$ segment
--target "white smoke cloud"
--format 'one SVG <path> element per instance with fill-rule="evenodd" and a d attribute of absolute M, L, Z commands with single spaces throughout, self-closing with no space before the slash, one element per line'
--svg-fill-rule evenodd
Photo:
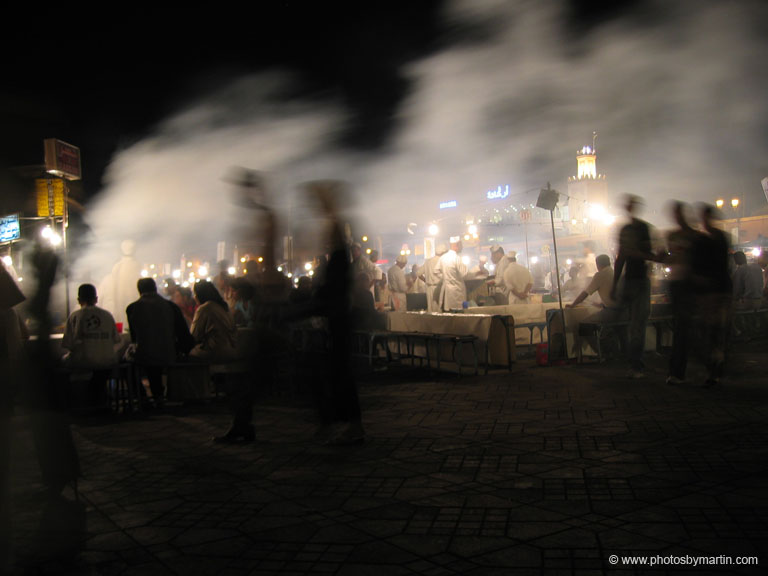
<path fill-rule="evenodd" d="M 647 17 L 620 18 L 600 25 L 583 37 L 572 33 L 560 2 L 521 0 L 517 2 L 454 2 L 444 15 L 447 28 L 475 24 L 488 35 L 459 43 L 414 63 L 407 70 L 413 89 L 398 111 L 399 130 L 383 152 L 364 154 L 341 150 L 335 145 L 348 118 L 340 103 L 279 98 L 291 78 L 273 75 L 247 77 L 202 96 L 199 102 L 159 126 L 157 134 L 117 154 L 110 169 L 108 185 L 89 215 L 95 243 L 81 263 L 88 269 L 98 269 L 96 254 L 116 260 L 120 240 L 135 238 L 140 261 L 204 249 L 214 258 L 216 242 L 232 237 L 232 231 L 249 225 L 247 214 L 230 202 L 231 185 L 222 180 L 233 165 L 267 171 L 284 224 L 291 221 L 295 232 L 312 228 L 312 210 L 295 191 L 296 183 L 313 178 L 341 178 L 350 181 L 359 195 L 354 215 L 369 234 L 400 233 L 408 241 L 404 226 L 411 221 L 424 226 L 438 214 L 438 202 L 453 199 L 470 208 L 482 201 L 485 191 L 507 182 L 520 199 L 535 200 L 536 193 L 520 194 L 548 183 L 565 192 L 567 178 L 576 172 L 575 152 L 598 132 L 598 170 L 608 175 L 609 189 L 618 197 L 627 191 L 646 196 L 650 220 L 665 221 L 664 200 L 713 201 L 718 195 L 739 195 L 754 207 L 763 201 L 759 180 L 768 173 L 766 127 L 768 101 L 764 68 L 768 50 L 762 35 L 767 9 L 757 2 L 702 3 L 692 0 L 648 3 Z"/>

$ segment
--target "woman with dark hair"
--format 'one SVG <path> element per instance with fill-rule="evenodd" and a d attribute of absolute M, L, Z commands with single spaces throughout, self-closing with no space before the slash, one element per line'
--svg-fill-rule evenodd
<path fill-rule="evenodd" d="M 237 332 L 233 318 L 228 306 L 212 282 L 202 281 L 194 284 L 194 295 L 198 306 L 195 312 L 191 327 L 191 332 L 196 344 L 190 352 L 190 357 L 214 363 L 223 363 L 236 358 L 236 340 Z"/>

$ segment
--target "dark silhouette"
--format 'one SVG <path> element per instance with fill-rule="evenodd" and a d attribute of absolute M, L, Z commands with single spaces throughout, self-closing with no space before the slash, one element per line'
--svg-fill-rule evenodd
<path fill-rule="evenodd" d="M 704 233 L 699 236 L 694 255 L 694 273 L 693 278 L 700 292 L 700 313 L 703 319 L 703 331 L 705 346 L 705 362 L 707 366 L 708 374 L 705 385 L 710 386 L 718 384 L 723 375 L 731 320 L 732 300 L 732 283 L 729 271 L 729 258 L 730 244 L 725 233 L 714 225 L 717 218 L 716 208 L 710 205 L 704 205 L 701 210 L 701 217 Z"/>
<path fill-rule="evenodd" d="M 131 339 L 134 347 L 131 358 L 144 373 L 149 381 L 155 407 L 161 407 L 164 402 L 165 394 L 163 382 L 163 374 L 167 367 L 176 362 L 180 355 L 189 353 L 195 343 L 179 307 L 158 294 L 155 282 L 152 278 L 141 278 L 136 285 L 140 295 L 139 299 L 128 306 L 126 310 Z"/>
<path fill-rule="evenodd" d="M 668 375 L 666 382 L 670 384 L 679 384 L 685 381 L 690 343 L 690 337 L 697 296 L 693 280 L 695 249 L 701 240 L 700 233 L 693 229 L 688 222 L 685 214 L 686 204 L 676 201 L 671 208 L 677 227 L 667 235 L 667 252 L 661 255 L 661 259 L 670 270 L 669 277 L 669 291 L 672 305 L 673 323 L 673 342 Z"/>
<path fill-rule="evenodd" d="M 5 573 L 11 558 L 12 533 L 10 488 L 11 422 L 15 401 L 24 376 L 24 342 L 28 337 L 24 324 L 14 307 L 24 301 L 25 297 L 3 265 L 0 262 L 0 336 L 0 400 L 0 573 Z"/>
<path fill-rule="evenodd" d="M 628 354 L 630 365 L 629 377 L 637 379 L 644 377 L 644 363 L 643 358 L 647 320 L 650 314 L 650 281 L 646 262 L 655 258 L 651 252 L 650 229 L 648 224 L 636 217 L 641 201 L 638 197 L 629 195 L 626 200 L 625 208 L 631 220 L 621 230 L 619 236 L 619 250 L 615 261 L 612 300 L 617 300 L 628 309 L 629 316 L 628 337 Z M 619 291 L 620 280 L 623 283 Z"/>
<path fill-rule="evenodd" d="M 341 434 L 328 440 L 329 444 L 340 445 L 362 443 L 365 437 L 357 388 L 351 364 L 351 339 L 352 335 L 351 300 L 352 281 L 351 274 L 351 255 L 337 208 L 337 196 L 343 189 L 343 184 L 335 181 L 317 181 L 306 184 L 306 190 L 319 204 L 322 212 L 329 222 L 329 230 L 327 240 L 329 257 L 320 281 L 314 291 L 314 312 L 326 318 L 329 337 L 328 361 L 325 365 L 322 383 L 323 389 L 330 394 L 321 396 L 319 409 L 322 429 L 329 430 L 334 421 L 344 421 L 349 424 Z"/>
<path fill-rule="evenodd" d="M 49 312 L 50 292 L 55 280 L 58 263 L 57 255 L 37 246 L 32 259 L 37 275 L 37 288 L 28 308 L 29 315 L 35 327 L 33 334 L 36 338 L 29 343 L 29 366 L 23 398 L 28 412 L 43 482 L 48 492 L 48 499 L 42 513 L 39 527 L 34 540 L 34 556 L 39 562 L 54 561 L 71 570 L 85 539 L 86 512 L 84 504 L 79 501 L 77 482 L 80 476 L 80 460 L 69 425 L 69 419 L 66 413 L 66 398 L 61 395 L 65 389 L 66 377 L 61 369 L 59 358 L 54 352 L 50 338 L 52 324 Z M 62 493 L 67 485 L 72 485 L 74 500 L 68 498 Z"/>

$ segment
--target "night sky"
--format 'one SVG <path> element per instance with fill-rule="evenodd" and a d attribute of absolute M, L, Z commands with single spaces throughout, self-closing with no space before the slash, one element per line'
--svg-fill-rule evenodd
<path fill-rule="evenodd" d="M 86 194 L 96 194 L 100 188 L 103 171 L 116 150 L 134 143 L 153 130 L 154 126 L 212 87 L 240 76 L 281 67 L 298 73 L 301 80 L 293 97 L 339 96 L 354 116 L 337 142 L 352 149 L 375 149 L 386 145 L 388 136 L 397 128 L 396 109 L 412 86 L 400 69 L 409 62 L 453 45 L 480 42 L 494 33 L 494 22 L 446 22 L 440 15 L 446 3 L 441 0 L 355 4 L 265 0 L 248 7 L 247 13 L 232 11 L 185 14 L 121 14 L 117 17 L 80 13 L 52 14 L 37 25 L 36 12 L 25 14 L 38 34 L 29 34 L 29 28 L 6 23 L 2 41 L 7 58 L 0 97 L 0 115 L 6 136 L 2 141 L 2 161 L 5 166 L 31 165 L 42 162 L 42 139 L 53 136 L 81 147 Z M 643 14 L 643 0 L 607 1 L 569 0 L 563 27 L 579 38 L 612 19 Z"/>

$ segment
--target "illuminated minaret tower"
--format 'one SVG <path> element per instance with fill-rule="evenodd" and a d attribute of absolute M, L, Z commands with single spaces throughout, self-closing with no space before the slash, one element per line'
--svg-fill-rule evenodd
<path fill-rule="evenodd" d="M 597 133 L 593 132 L 592 146 L 583 146 L 577 153 L 577 175 L 568 179 L 568 197 L 569 215 L 573 224 L 579 226 L 587 223 L 591 213 L 598 207 L 598 211 L 606 208 L 608 199 L 606 179 L 605 175 L 597 173 L 596 164 L 596 144 Z"/>

